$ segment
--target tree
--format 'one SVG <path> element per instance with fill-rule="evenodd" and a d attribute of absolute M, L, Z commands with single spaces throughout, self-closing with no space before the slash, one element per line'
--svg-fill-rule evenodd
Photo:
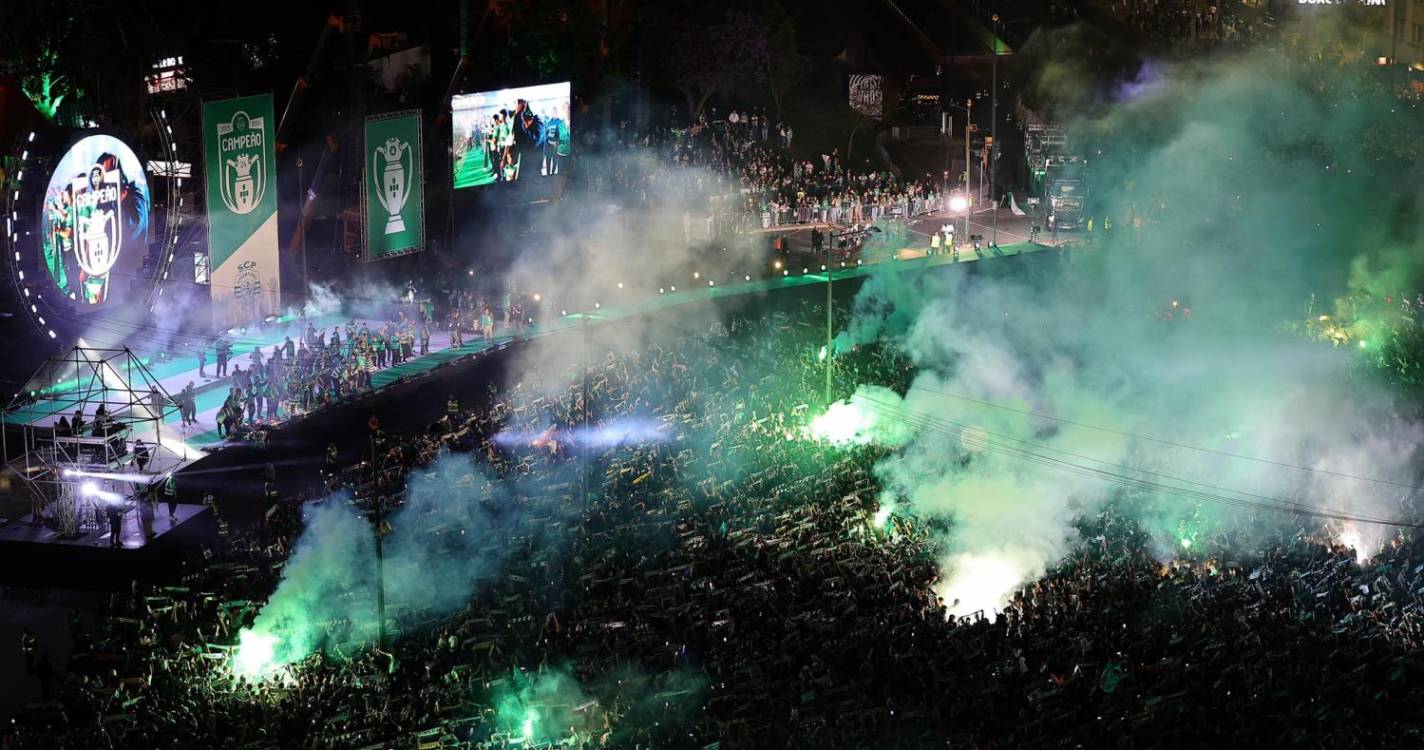
<path fill-rule="evenodd" d="M 712 96 L 757 87 L 766 79 L 767 37 L 755 14 L 739 8 L 728 8 L 710 24 L 702 25 L 694 15 L 673 13 L 662 19 L 660 36 L 663 41 L 658 51 L 659 69 L 667 84 L 683 93 L 687 104 L 689 122 L 695 122 Z"/>
<path fill-rule="evenodd" d="M 780 121 L 784 103 L 788 94 L 802 79 L 809 68 L 809 60 L 799 52 L 795 26 L 780 2 L 770 0 L 760 7 L 760 23 L 766 34 L 765 54 L 761 63 L 773 111 L 772 119 Z"/>
<path fill-rule="evenodd" d="M 865 114 L 853 107 L 846 105 L 847 128 L 849 132 L 848 143 L 845 155 L 845 164 L 850 165 L 856 134 L 863 129 L 873 129 L 878 122 L 878 119 Z"/>
<path fill-rule="evenodd" d="M 12 0 L 5 20 L 0 23 L 0 43 L 6 51 L 0 58 L 0 70 L 17 81 L 22 91 L 44 117 L 53 121 L 64 103 L 82 94 L 80 83 L 85 77 L 104 72 L 107 68 L 102 49 L 112 53 L 112 45 L 105 47 L 95 43 L 92 29 L 97 11 L 95 0 L 78 0 L 56 3 L 49 0 Z"/>

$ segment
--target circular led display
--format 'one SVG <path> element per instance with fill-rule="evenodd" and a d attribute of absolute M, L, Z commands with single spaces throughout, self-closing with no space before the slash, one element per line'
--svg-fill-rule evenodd
<path fill-rule="evenodd" d="M 130 288 L 136 288 L 147 246 L 151 197 L 147 178 L 139 159 L 127 145 L 111 135 L 95 134 L 77 141 L 62 155 L 48 181 L 41 210 L 41 265 L 60 293 L 83 311 L 121 305 L 128 301 Z"/>

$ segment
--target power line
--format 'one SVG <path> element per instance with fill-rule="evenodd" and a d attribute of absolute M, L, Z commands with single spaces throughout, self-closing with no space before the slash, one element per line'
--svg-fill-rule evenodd
<path fill-rule="evenodd" d="M 1389 480 L 1306 466 L 1200 446 L 1085 423 L 1073 420 L 1016 408 L 1002 404 L 938 390 L 913 383 L 910 388 L 978 405 L 1124 437 L 1129 437 L 1172 447 L 1190 450 L 1302 471 L 1393 486 L 1416 491 L 1424 491 L 1424 487 Z"/>
<path fill-rule="evenodd" d="M 1372 516 L 1318 507 L 1295 501 L 1215 486 L 1149 470 L 1130 467 L 990 432 L 981 427 L 969 427 L 956 422 L 917 411 L 901 403 L 893 403 L 862 392 L 861 398 L 883 407 L 895 417 L 943 436 L 960 440 L 961 444 L 1011 456 L 1027 462 L 1072 473 L 1094 477 L 1122 486 L 1235 507 L 1282 513 L 1307 515 L 1337 520 L 1407 528 L 1424 528 L 1424 524 Z M 1102 465 L 1109 468 L 1095 468 L 1036 452 L 1033 448 L 1070 456 Z M 1168 481 L 1205 488 L 1195 489 L 1134 476 L 1133 472 L 1159 477 Z M 1021 448 L 994 442 L 989 436 L 1001 438 L 1030 447 Z M 803 378 L 799 378 L 808 388 L 814 385 Z M 975 435 L 975 429 L 986 437 Z"/>

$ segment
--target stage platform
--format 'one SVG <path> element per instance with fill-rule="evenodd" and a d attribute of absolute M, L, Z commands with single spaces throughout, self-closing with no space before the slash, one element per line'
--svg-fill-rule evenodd
<path fill-rule="evenodd" d="M 826 273 L 808 264 L 805 268 L 786 269 L 784 276 L 749 280 L 735 279 L 725 285 L 685 288 L 661 295 L 629 290 L 627 299 L 610 299 L 595 312 L 552 313 L 553 303 L 547 300 L 535 314 L 541 319 L 534 325 L 512 327 L 498 326 L 492 341 L 467 332 L 463 346 L 451 347 L 449 330 L 432 330 L 429 354 L 372 373 L 372 392 L 418 377 L 436 368 L 506 345 L 515 340 L 542 336 L 582 326 L 585 318 L 591 321 L 607 321 L 647 314 L 685 304 L 826 283 Z M 128 436 L 162 444 L 183 466 L 229 444 L 217 431 L 216 417 L 232 383 L 232 377 L 216 378 L 215 356 L 209 353 L 205 377 L 199 375 L 195 351 L 182 349 L 181 356 L 158 360 L 143 358 L 144 363 L 169 395 L 176 395 L 191 381 L 196 391 L 196 425 L 183 425 L 176 411 L 166 419 L 161 440 L 142 434 Z M 894 266 L 898 272 L 912 273 L 940 266 L 970 264 L 984 260 L 1054 249 L 1044 244 L 1022 243 L 1001 248 L 962 252 L 960 256 L 929 255 L 927 247 L 908 247 L 882 257 L 842 265 L 834 270 L 835 281 L 847 281 L 874 273 L 877 267 Z M 289 335 L 297 341 L 308 324 L 328 333 L 338 325 L 343 328 L 348 319 L 340 314 L 298 319 L 247 329 L 231 337 L 233 348 L 229 366 L 250 366 L 252 350 L 260 347 L 267 353 Z M 5 424 L 51 425 L 61 413 L 39 414 L 23 407 L 4 414 Z M 357 318 L 372 330 L 386 325 L 386 321 Z M 302 417 L 283 414 L 276 426 Z"/>
<path fill-rule="evenodd" d="M 124 517 L 119 547 L 113 546 L 108 528 L 84 530 L 75 538 L 63 538 L 53 527 L 34 523 L 29 515 L 0 526 L 0 583 L 31 586 L 40 585 L 80 589 L 106 589 L 120 587 L 137 578 L 163 577 L 178 574 L 183 560 L 201 554 L 202 549 L 214 546 L 218 540 L 216 519 L 211 509 L 202 505 L 179 504 L 175 521 L 169 521 L 167 504 L 158 503 L 153 523 L 154 538 L 146 539 L 136 510 L 129 510 Z"/>
<path fill-rule="evenodd" d="M 0 581 L 77 588 L 119 588 L 136 578 L 164 577 L 178 573 L 183 561 L 218 543 L 216 517 L 202 505 L 181 505 L 177 523 L 168 522 L 166 505 L 158 504 L 154 539 L 144 540 L 136 513 L 126 514 L 121 548 L 111 547 L 107 527 L 91 531 L 77 539 L 59 539 L 53 530 L 18 519 L 0 526 Z M 449 331 L 432 332 L 429 354 L 372 373 L 373 394 L 431 376 L 436 369 L 507 347 L 517 341 L 579 329 L 588 321 L 612 321 L 646 315 L 692 303 L 824 285 L 827 277 L 819 268 L 793 269 L 783 276 L 653 295 L 630 291 L 628 298 L 608 300 L 597 312 L 539 315 L 539 324 L 507 328 L 500 325 L 492 341 L 468 334 L 464 346 L 450 347 Z M 214 378 L 214 361 L 209 358 L 207 378 L 199 377 L 196 357 L 186 356 L 145 365 L 170 393 L 177 393 L 191 380 L 197 387 L 197 425 L 184 427 L 176 411 L 164 421 L 162 445 L 154 453 L 173 462 L 173 471 L 182 472 L 189 464 L 232 444 L 217 435 L 215 420 L 232 378 Z M 1057 248 L 1028 243 L 953 256 L 908 247 L 885 261 L 835 269 L 834 279 L 840 283 L 878 272 L 913 274 L 943 266 L 964 265 Z M 282 327 L 246 331 L 230 362 L 247 366 L 254 347 L 268 348 L 282 342 L 290 332 L 295 341 L 308 322 L 298 319 Z M 231 453 L 246 471 L 269 459 L 238 448 Z M 190 484 L 180 481 L 180 498 L 196 500 L 204 492 L 203 477 Z M 6 425 L 32 423 L 40 416 L 21 408 L 5 414 Z M 345 317 L 328 316 L 310 321 L 318 330 L 346 324 Z M 104 471 L 125 472 L 132 465 L 131 452 Z M 320 411 L 278 422 L 297 424 L 326 412 Z M 217 473 L 224 490 L 231 489 L 229 474 Z M 368 327 L 385 325 L 380 321 L 367 320 Z M 255 500 L 260 489 L 249 488 Z"/>

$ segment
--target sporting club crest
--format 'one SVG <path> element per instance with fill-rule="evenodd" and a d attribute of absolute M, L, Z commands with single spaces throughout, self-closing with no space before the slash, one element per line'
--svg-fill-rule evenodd
<path fill-rule="evenodd" d="M 72 180 L 71 187 L 73 216 L 71 222 L 78 240 L 74 244 L 75 259 L 82 272 L 84 302 L 96 305 L 107 297 L 109 273 L 118 260 L 122 247 L 123 230 L 120 197 L 120 177 L 118 169 L 106 169 L 103 163 L 93 165 L 86 175 Z"/>
<path fill-rule="evenodd" d="M 238 272 L 235 279 L 233 295 L 238 302 L 240 308 L 248 318 L 255 320 L 261 316 L 262 287 L 257 262 L 253 261 L 245 261 L 238 266 Z"/>
<path fill-rule="evenodd" d="M 228 123 L 218 122 L 216 127 L 222 201 L 231 212 L 241 215 L 249 214 L 260 205 L 266 189 L 267 176 L 264 170 L 267 159 L 267 149 L 264 128 L 264 117 L 250 118 L 245 111 L 237 111 Z"/>

